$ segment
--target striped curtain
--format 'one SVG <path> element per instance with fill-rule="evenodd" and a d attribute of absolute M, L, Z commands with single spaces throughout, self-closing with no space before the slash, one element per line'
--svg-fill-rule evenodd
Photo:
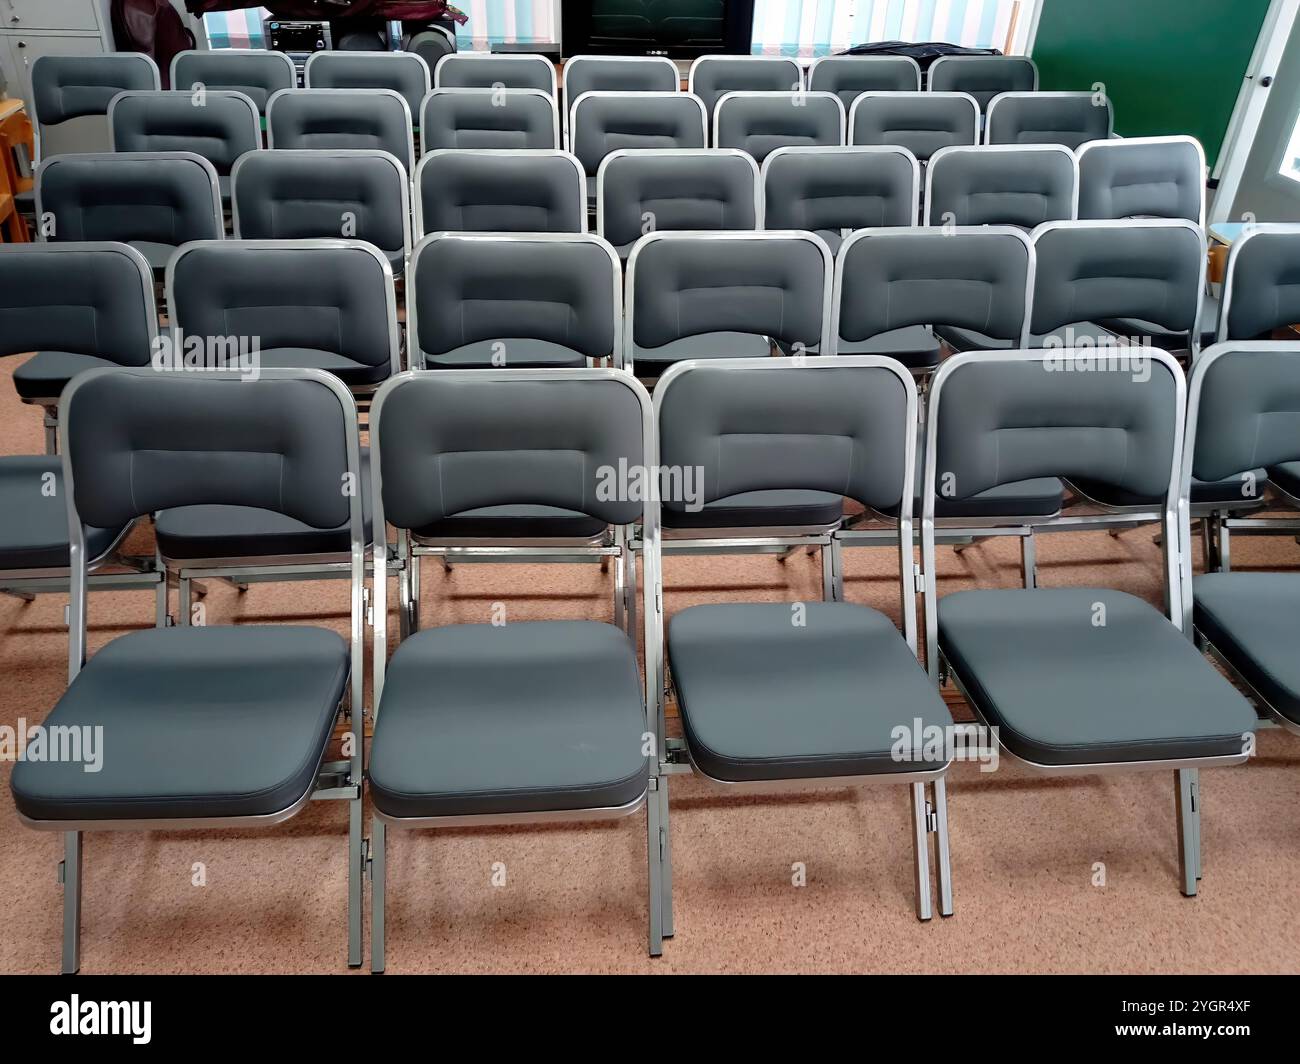
<path fill-rule="evenodd" d="M 456 28 L 458 50 L 488 51 L 493 45 L 508 44 L 548 44 L 559 40 L 558 5 L 554 0 L 457 0 L 456 4 L 468 17 L 468 22 Z"/>
<path fill-rule="evenodd" d="M 240 48 L 251 48 L 260 49 L 265 47 L 262 20 L 270 14 L 267 10 L 261 7 L 230 12 L 207 14 L 203 16 L 205 28 L 211 49 Z"/>
<path fill-rule="evenodd" d="M 971 47 L 1004 47 L 1014 10 L 1019 2 L 1022 20 L 1028 17 L 1030 4 L 1022 0 L 755 0 L 753 53 L 807 57 L 835 54 L 856 44 L 892 40 L 915 41 L 939 41 Z"/>

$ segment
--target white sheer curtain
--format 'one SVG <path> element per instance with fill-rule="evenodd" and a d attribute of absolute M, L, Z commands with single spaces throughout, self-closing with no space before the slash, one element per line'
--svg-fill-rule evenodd
<path fill-rule="evenodd" d="M 558 4 L 553 0 L 456 0 L 455 4 L 470 18 L 466 24 L 457 26 L 457 41 L 459 50 L 485 51 L 498 44 L 541 44 L 555 42 L 559 37 Z"/>

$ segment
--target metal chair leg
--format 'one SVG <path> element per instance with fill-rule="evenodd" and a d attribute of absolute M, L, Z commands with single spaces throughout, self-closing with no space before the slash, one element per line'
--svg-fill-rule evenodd
<path fill-rule="evenodd" d="M 61 974 L 77 974 L 80 966 L 80 934 L 81 930 L 83 843 L 82 833 L 78 831 L 64 832 L 65 856 L 60 868 L 60 880 L 63 890 L 63 932 Z"/>
<path fill-rule="evenodd" d="M 625 632 L 631 632 L 631 628 L 627 621 L 626 564 L 623 554 L 627 552 L 627 538 L 623 527 L 618 527 L 614 533 L 614 544 L 621 551 L 615 560 L 613 602 L 613 624 Z"/>
<path fill-rule="evenodd" d="M 358 797 L 349 801 L 348 934 L 348 967 L 360 967 L 363 962 L 363 913 L 364 848 L 363 831 L 363 801 L 360 795 L 360 780 L 358 777 Z M 361 721 L 361 713 L 354 708 L 354 720 Z"/>
<path fill-rule="evenodd" d="M 1021 538 L 1022 572 L 1025 589 L 1034 589 L 1036 585 L 1036 543 L 1032 530 L 1026 535 Z"/>
<path fill-rule="evenodd" d="M 660 803 L 662 868 L 661 876 L 662 880 L 663 914 L 661 932 L 663 938 L 671 938 L 674 934 L 672 855 L 669 801 L 669 777 L 662 775 L 659 779 L 658 799 Z"/>
<path fill-rule="evenodd" d="M 1231 532 L 1225 520 L 1219 520 L 1218 525 L 1218 571 L 1226 573 L 1231 571 L 1231 561 L 1230 542 Z"/>
<path fill-rule="evenodd" d="M 191 580 L 181 575 L 178 580 L 178 607 L 177 626 L 191 626 L 192 596 Z"/>
<path fill-rule="evenodd" d="M 947 917 L 953 915 L 953 894 L 951 874 L 946 793 L 946 779 L 940 778 L 932 782 L 933 806 L 935 817 L 936 851 L 936 870 L 939 894 L 939 916 Z"/>
<path fill-rule="evenodd" d="M 409 581 L 410 609 L 410 632 L 417 632 L 420 628 L 421 574 L 421 559 L 412 549 L 408 553 Z"/>
<path fill-rule="evenodd" d="M 625 581 L 626 617 L 626 630 L 631 640 L 635 643 L 637 636 L 637 583 L 636 553 L 629 547 L 625 547 L 626 576 Z"/>
<path fill-rule="evenodd" d="M 916 913 L 919 920 L 928 921 L 932 916 L 932 904 L 930 882 L 929 860 L 928 819 L 925 783 L 911 783 L 911 800 L 912 806 Z"/>
<path fill-rule="evenodd" d="M 663 887 L 663 837 L 661 819 L 661 808 L 657 788 L 660 779 L 657 775 L 650 780 L 651 793 L 647 794 L 646 808 L 648 875 L 648 950 L 651 957 L 661 956 L 663 951 L 663 922 L 664 910 Z"/>
<path fill-rule="evenodd" d="M 1179 837 L 1179 859 L 1180 889 L 1185 896 L 1192 897 L 1196 896 L 1200 869 L 1200 808 L 1198 770 L 1193 769 L 1179 769 L 1177 773 L 1176 806 Z"/>
<path fill-rule="evenodd" d="M 371 934 L 371 972 L 377 974 L 385 971 L 385 957 L 386 841 L 386 825 L 377 817 L 372 818 L 370 853 L 370 862 L 372 905 Z"/>

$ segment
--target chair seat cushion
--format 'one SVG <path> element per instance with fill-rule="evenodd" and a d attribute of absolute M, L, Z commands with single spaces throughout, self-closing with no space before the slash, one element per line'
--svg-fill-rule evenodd
<path fill-rule="evenodd" d="M 1294 498 L 1300 498 L 1300 462 L 1290 462 L 1271 467 L 1267 471 L 1269 480 L 1279 489 Z"/>
<path fill-rule="evenodd" d="M 0 511 L 5 517 L 0 523 L 0 570 L 66 568 L 69 564 L 69 530 L 67 506 L 63 488 L 61 460 L 56 456 L 0 456 Z M 102 558 L 121 537 L 124 527 L 110 529 L 88 528 L 86 534 L 86 557 L 92 563 Z"/>
<path fill-rule="evenodd" d="M 665 505 L 662 511 L 664 527 L 677 529 L 706 529 L 776 527 L 820 527 L 838 524 L 844 514 L 844 498 L 836 494 L 812 490 L 762 490 L 742 493 L 712 501 L 696 511 L 672 509 Z"/>
<path fill-rule="evenodd" d="M 632 642 L 614 625 L 591 622 L 524 622 L 501 625 L 458 625 L 416 632 L 398 647 L 388 666 L 371 749 L 369 775 L 375 807 L 393 818 L 515 813 L 620 807 L 637 801 L 647 790 L 650 766 L 642 752 L 646 727 L 643 693 Z"/>
<path fill-rule="evenodd" d="M 762 335 L 732 332 L 716 332 L 681 338 L 656 348 L 634 347 L 634 371 L 646 370 L 657 373 L 673 363 L 690 359 L 769 357 L 772 353 L 770 341 Z"/>
<path fill-rule="evenodd" d="M 1300 573 L 1231 572 L 1206 574 L 1193 578 L 1194 620 L 1197 627 L 1278 713 L 1300 726 L 1300 589 Z"/>
<path fill-rule="evenodd" d="M 588 361 L 583 354 L 563 345 L 536 339 L 502 339 L 472 343 L 437 355 L 425 354 L 425 366 L 430 369 L 445 368 L 465 369 L 470 368 L 585 367 Z"/>
<path fill-rule="evenodd" d="M 91 355 L 58 351 L 41 351 L 14 370 L 13 377 L 15 389 L 21 398 L 29 400 L 50 400 L 57 399 L 68 382 L 77 374 L 87 370 L 101 368 L 115 368 L 118 363 Z"/>
<path fill-rule="evenodd" d="M 260 351 L 260 362 L 263 367 L 284 368 L 314 368 L 331 372 L 349 386 L 363 386 L 381 383 L 390 376 L 391 364 L 385 361 L 382 365 L 366 364 L 337 353 L 313 349 L 293 348 L 271 348 Z"/>
<path fill-rule="evenodd" d="M 1261 500 L 1269 479 L 1269 473 L 1262 468 L 1252 471 L 1255 479 L 1250 482 L 1254 491 L 1254 495 L 1244 495 L 1243 490 L 1248 483 L 1239 475 L 1221 481 L 1207 482 L 1192 477 L 1190 487 L 1190 500 L 1193 505 L 1221 504 L 1225 507 L 1235 503 L 1244 506 L 1252 506 Z M 1132 493 L 1118 490 L 1109 485 L 1077 479 L 1073 485 L 1088 498 L 1107 506 L 1125 507 L 1139 506 L 1160 509 L 1165 501 L 1163 497 L 1154 500 L 1146 499 Z"/>
<path fill-rule="evenodd" d="M 1249 704 L 1204 658 L 1161 612 L 1134 596 L 1105 588 L 958 591 L 941 599 L 938 607 L 939 645 L 986 722 L 999 728 L 1001 743 L 1019 758 L 1042 765 L 1096 764 L 1240 755 L 1246 734 L 1253 731 L 1257 720 Z"/>
<path fill-rule="evenodd" d="M 20 761 L 14 768 L 11 785 L 18 811 L 34 820 L 149 820 L 272 815 L 290 808 L 312 788 L 350 674 L 349 647 L 335 632 L 311 627 L 268 626 L 151 628 L 120 637 L 94 654 L 44 721 L 45 726 L 103 727 L 100 770 L 87 772 L 82 762 Z"/>
<path fill-rule="evenodd" d="M 1059 513 L 1063 504 L 1064 486 L 1057 478 L 1033 478 L 991 488 L 965 499 L 954 499 L 936 495 L 936 517 L 955 519 L 1037 517 L 1051 517 Z M 913 517 L 919 517 L 921 504 L 918 496 Z"/>
<path fill-rule="evenodd" d="M 1169 351 L 1184 351 L 1188 349 L 1187 333 L 1173 332 L 1161 326 L 1136 319 L 1108 319 L 1101 322 L 1104 327 L 1119 335 L 1150 338 L 1156 347 Z M 1208 293 L 1204 297 L 1200 319 L 1201 347 L 1207 347 L 1215 343 L 1221 302 L 1218 297 Z"/>
<path fill-rule="evenodd" d="M 869 775 L 941 768 L 945 761 L 900 760 L 893 755 L 900 726 L 911 736 L 915 720 L 945 728 L 953 723 L 944 703 L 892 621 L 875 610 L 853 604 L 812 602 L 724 604 L 690 607 L 674 615 L 668 629 L 668 651 L 686 738 L 694 764 L 711 777 L 729 782 Z M 803 624 L 794 623 L 796 605 L 804 611 Z"/>
<path fill-rule="evenodd" d="M 838 344 L 837 353 L 843 355 L 881 354 L 897 359 L 910 368 L 931 368 L 938 365 L 941 353 L 941 343 L 928 326 L 920 325 L 892 330 L 879 334 L 864 341 L 852 342 L 841 339 Z"/>
<path fill-rule="evenodd" d="M 602 534 L 607 526 L 601 521 L 578 512 L 544 505 L 497 505 L 469 510 L 446 518 L 436 524 L 413 530 L 417 539 L 510 539 L 565 538 L 590 539 Z"/>
<path fill-rule="evenodd" d="M 1030 348 L 1044 348 L 1051 344 L 1059 350 L 1081 345 L 1100 354 L 1114 350 L 1115 334 L 1094 323 L 1084 322 L 1065 326 L 1051 333 L 1031 335 L 1029 341 Z M 948 326 L 937 326 L 935 332 L 958 352 L 1012 350 L 1019 346 L 1018 340 L 1006 340 L 994 338 L 977 331 Z"/>

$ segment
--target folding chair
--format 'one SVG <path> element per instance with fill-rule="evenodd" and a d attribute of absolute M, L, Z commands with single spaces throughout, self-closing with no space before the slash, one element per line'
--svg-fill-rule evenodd
<path fill-rule="evenodd" d="M 554 65 L 544 56 L 533 54 L 505 54 L 459 52 L 444 56 L 436 62 L 433 72 L 433 87 L 439 88 L 537 89 L 546 93 L 553 99 L 557 99 L 557 79 Z"/>
<path fill-rule="evenodd" d="M 568 152 L 536 149 L 436 149 L 425 154 L 416 170 L 416 230 L 419 239 L 429 232 L 525 232 L 582 233 L 587 230 L 587 208 L 584 173 L 578 160 Z"/>
<path fill-rule="evenodd" d="M 632 815 L 647 805 L 650 954 L 662 952 L 663 891 L 660 811 L 647 705 L 654 705 L 661 620 L 655 595 L 657 555 L 646 552 L 644 647 L 647 665 L 644 686 L 638 672 L 635 639 L 613 625 L 585 620 L 451 625 L 420 631 L 405 638 L 387 661 L 386 581 L 375 581 L 375 731 L 368 771 L 372 804 L 372 971 L 384 971 L 386 938 L 386 837 L 389 827 L 409 829 L 608 819 Z M 636 519 L 654 537 L 655 506 L 600 489 L 607 472 L 647 467 L 654 446 L 649 397 L 633 378 L 619 370 L 500 370 L 402 374 L 382 389 L 373 412 L 375 522 L 408 531 L 437 526 L 458 512 L 527 505 L 573 511 L 620 530 L 621 544 Z M 376 552 L 375 571 L 384 572 L 387 552 Z"/>
<path fill-rule="evenodd" d="M 411 51 L 378 52 L 323 51 L 309 55 L 304 68 L 304 87 L 331 89 L 388 89 L 398 92 L 406 101 L 412 118 L 420 116 L 421 105 L 432 87 L 430 69 L 423 58 Z"/>
<path fill-rule="evenodd" d="M 597 174 L 597 232 L 615 247 L 624 261 L 639 238 L 647 231 L 754 230 L 762 227 L 761 197 L 758 167 L 751 155 L 737 150 L 719 149 L 619 149 L 604 157 Z"/>
<path fill-rule="evenodd" d="M 1079 219 L 1162 218 L 1182 218 L 1204 226 L 1206 209 L 1206 163 L 1204 151 L 1198 140 L 1189 136 L 1169 136 L 1096 140 L 1081 144 L 1077 150 L 1080 190 Z"/>
<path fill-rule="evenodd" d="M 322 372 L 269 370 L 255 383 L 231 374 L 189 374 L 130 368 L 88 371 L 71 382 L 61 401 L 63 472 L 71 534 L 69 687 L 44 721 L 48 728 L 101 729 L 100 748 L 111 751 L 91 773 L 83 760 L 22 760 L 14 768 L 10 785 L 21 822 L 64 835 L 65 855 L 59 871 L 64 893 L 62 971 L 73 974 L 80 966 L 82 840 L 84 831 L 269 827 L 291 818 L 314 797 L 344 799 L 350 804 L 349 852 L 348 959 L 353 966 L 361 960 L 363 609 L 363 550 L 361 497 L 339 491 L 359 471 L 360 453 L 354 406 L 343 385 Z M 91 529 L 120 526 L 161 508 L 208 503 L 256 506 L 317 525 L 348 523 L 351 537 L 351 642 L 316 627 L 262 625 L 152 628 L 116 638 L 86 660 L 86 563 Z M 353 709 L 351 760 L 325 760 L 340 709 Z"/>
<path fill-rule="evenodd" d="M 1053 144 L 1075 149 L 1088 142 L 1109 140 L 1114 134 L 1114 117 L 1112 101 L 1103 93 L 1085 92 L 1007 92 L 994 97 L 987 105 L 984 143 L 989 144 Z"/>
<path fill-rule="evenodd" d="M 1170 355 L 1152 349 L 1145 376 L 1117 364 L 1082 373 L 1048 372 L 1047 358 L 1087 356 L 1088 352 L 983 352 L 957 356 L 941 366 L 930 387 L 922 522 L 922 552 L 926 599 L 927 659 L 932 676 L 949 675 L 1005 751 L 1032 769 L 1050 775 L 1176 770 L 1181 890 L 1192 897 L 1201 874 L 1199 768 L 1244 763 L 1256 724 L 1249 703 L 1197 653 L 1183 629 L 1183 533 L 1178 510 L 1186 393 L 1182 371 Z M 1166 615 L 1135 596 L 1102 587 L 983 589 L 936 595 L 935 494 L 964 499 L 1015 479 L 1046 476 L 1102 482 L 1162 505 Z"/>
<path fill-rule="evenodd" d="M 52 151 L 41 142 L 66 123 L 79 118 L 107 115 L 111 99 L 124 90 L 159 90 L 160 74 L 155 62 L 146 55 L 128 52 L 115 52 L 109 54 L 86 56 L 38 56 L 31 64 L 32 115 L 35 140 L 33 165 L 38 165 L 46 156 L 61 153 L 63 149 Z M 86 136 L 75 137 L 76 129 L 67 129 L 68 147 L 75 144 L 84 149 Z M 106 148 L 109 142 L 106 134 L 98 139 Z"/>
<path fill-rule="evenodd" d="M 424 100 L 420 124 L 422 154 L 439 149 L 537 149 L 554 150 L 560 148 L 559 115 L 554 98 L 538 89 L 434 89 Z"/>
<path fill-rule="evenodd" d="M 624 92 L 646 91 L 655 92 L 676 92 L 680 90 L 681 78 L 675 63 L 665 56 L 620 56 L 578 55 L 567 59 L 564 63 L 562 85 L 566 111 L 583 94 L 594 91 L 607 92 L 611 91 Z"/>
<path fill-rule="evenodd" d="M 1031 58 L 1019 56 L 941 56 L 932 63 L 927 73 L 926 88 L 930 91 L 968 93 L 976 99 L 981 109 L 986 109 L 994 96 L 1007 92 L 1033 92 L 1039 89 L 1039 76 L 1037 66 Z"/>
<path fill-rule="evenodd" d="M 210 90 L 234 90 L 252 99 L 260 114 L 264 115 L 270 98 L 276 91 L 297 87 L 297 73 L 293 60 L 287 53 L 267 50 L 229 48 L 203 51 L 189 50 L 176 53 L 170 67 L 172 89 L 191 92 L 201 87 Z"/>
<path fill-rule="evenodd" d="M 807 87 L 813 91 L 830 91 L 839 96 L 847 113 L 858 96 L 866 91 L 893 92 L 918 92 L 921 88 L 922 77 L 919 63 L 910 56 L 865 56 L 840 55 L 818 57 L 808 66 Z"/>
<path fill-rule="evenodd" d="M 843 104 L 833 92 L 728 92 L 719 97 L 714 107 L 712 144 L 721 148 L 738 148 L 751 154 L 760 165 L 774 149 L 789 146 L 839 146 L 845 143 L 846 122 Z"/>
<path fill-rule="evenodd" d="M 905 784 L 911 791 L 917 917 L 931 919 L 930 834 L 935 834 L 941 916 L 953 913 L 948 851 L 945 773 L 951 758 L 923 755 L 919 735 L 903 760 L 898 753 L 898 729 L 951 728 L 952 718 L 918 662 L 911 521 L 917 404 L 916 387 L 905 370 L 884 357 L 854 357 L 801 361 L 774 359 L 678 363 L 662 377 L 654 399 L 659 441 L 655 469 L 700 469 L 705 512 L 726 498 L 796 489 L 899 512 L 899 582 L 904 634 L 882 612 L 850 603 L 741 603 L 692 606 L 677 613 L 667 627 L 667 649 L 685 740 L 666 740 L 662 671 L 650 689 L 659 693 L 655 733 L 660 762 L 658 797 L 665 841 L 664 934 L 673 932 L 668 836 L 668 782 L 671 774 L 694 771 L 729 793 L 802 790 L 881 783 Z"/>
<path fill-rule="evenodd" d="M 976 147 L 947 147 L 933 153 L 926 171 L 926 225 L 939 226 L 1014 225 L 1029 229 L 1048 221 L 1076 219 L 1078 207 L 1078 163 L 1072 151 L 1060 145 L 987 145 Z"/>
<path fill-rule="evenodd" d="M 268 148 L 277 149 L 365 149 L 386 151 L 401 161 L 408 175 L 414 172 L 414 147 L 410 112 L 403 95 L 388 89 L 290 89 L 275 93 L 269 100 L 267 114 Z"/>
<path fill-rule="evenodd" d="M 715 107 L 720 97 L 729 92 L 742 91 L 800 92 L 805 86 L 803 70 L 794 58 L 748 55 L 711 54 L 701 56 L 692 62 L 688 72 L 688 92 L 702 100 L 707 120 L 711 128 Z"/>
<path fill-rule="evenodd" d="M 980 114 L 978 102 L 966 93 L 923 93 L 866 91 L 857 96 L 849 112 L 849 144 L 902 147 L 911 152 L 924 167 L 940 148 L 954 146 L 973 146 L 978 143 Z"/>

